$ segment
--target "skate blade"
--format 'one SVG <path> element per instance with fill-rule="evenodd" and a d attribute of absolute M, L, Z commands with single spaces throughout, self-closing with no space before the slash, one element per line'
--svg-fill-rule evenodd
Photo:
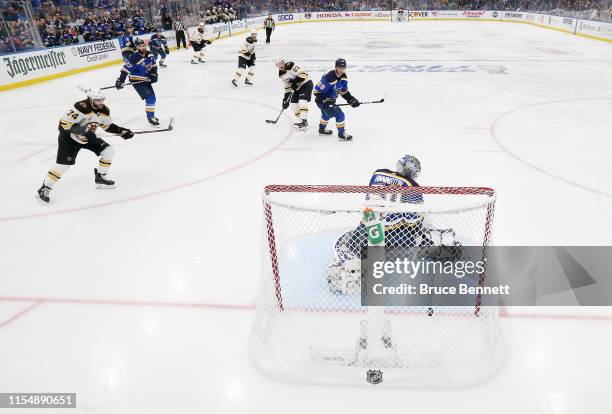
<path fill-rule="evenodd" d="M 43 205 L 47 206 L 51 203 L 45 201 L 41 198 L 40 197 L 37 193 L 35 196 L 35 198 Z"/>
<path fill-rule="evenodd" d="M 115 185 L 108 185 L 100 184 L 96 184 L 96 189 L 106 190 L 107 189 L 114 189 L 115 187 Z"/>
<path fill-rule="evenodd" d="M 298 131 L 302 132 L 306 132 L 308 131 L 308 127 L 299 127 L 294 125 L 294 128 Z"/>

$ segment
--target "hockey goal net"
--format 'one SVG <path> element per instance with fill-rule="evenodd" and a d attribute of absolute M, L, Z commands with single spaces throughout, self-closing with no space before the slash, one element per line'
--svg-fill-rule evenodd
<path fill-rule="evenodd" d="M 359 288 L 359 255 L 368 239 L 363 226 L 364 209 L 368 208 L 377 214 L 385 225 L 386 247 L 415 246 L 425 243 L 434 246 L 476 246 L 485 258 L 493 220 L 495 192 L 487 188 L 330 186 L 277 185 L 265 187 L 263 198 L 263 222 L 262 280 L 256 315 L 249 343 L 249 351 L 252 361 L 259 370 L 274 378 L 291 381 L 366 384 L 372 372 L 382 371 L 385 385 L 428 387 L 463 386 L 482 381 L 495 371 L 500 361 L 502 344 L 497 307 L 484 305 L 478 298 L 463 306 L 442 306 L 435 301 L 378 307 L 362 306 Z M 483 284 L 485 273 L 467 282 L 475 286 Z"/>

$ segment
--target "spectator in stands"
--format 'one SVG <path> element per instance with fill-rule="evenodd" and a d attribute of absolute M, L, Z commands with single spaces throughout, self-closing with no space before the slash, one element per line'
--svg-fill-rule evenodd
<path fill-rule="evenodd" d="M 86 42 L 117 37 L 124 33 L 128 24 L 133 25 L 135 34 L 144 34 L 152 31 L 154 27 L 152 19 L 154 12 L 145 19 L 142 10 L 151 11 L 151 2 L 143 0 L 29 0 L 36 19 L 36 28 L 29 27 L 24 7 L 17 2 L 0 0 L 0 16 L 5 22 L 0 28 L 0 53 L 15 50 L 23 50 L 34 46 L 32 29 L 37 29 L 45 45 L 52 46 L 68 44 L 71 37 L 78 40 L 80 32 Z M 608 21 L 612 21 L 612 0 L 439 0 L 393 0 L 394 7 L 409 10 L 460 9 L 518 10 L 543 12 L 555 15 Z M 202 0 L 203 10 L 200 14 L 200 21 L 206 24 L 231 21 L 251 15 L 262 15 L 268 11 L 279 12 L 328 11 L 349 10 L 388 10 L 391 3 L 387 0 L 235 0 L 231 2 L 220 0 Z M 171 13 L 198 16 L 198 11 L 192 2 L 170 2 L 164 1 L 159 10 L 162 27 L 166 30 L 173 29 Z"/>
<path fill-rule="evenodd" d="M 172 18 L 171 17 L 167 11 L 162 15 L 161 22 L 163 30 L 172 30 L 173 26 Z"/>

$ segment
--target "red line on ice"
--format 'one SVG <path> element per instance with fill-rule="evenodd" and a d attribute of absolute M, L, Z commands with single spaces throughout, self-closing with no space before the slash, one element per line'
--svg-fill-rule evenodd
<path fill-rule="evenodd" d="M 0 302 L 36 302 L 33 306 L 25 310 L 26 312 L 37 305 L 44 304 L 91 305 L 137 306 L 149 307 L 190 308 L 208 309 L 231 310 L 254 310 L 256 305 L 250 304 L 237 304 L 194 302 L 177 302 L 134 300 L 100 299 L 70 298 L 32 297 L 0 297 Z M 573 315 L 551 314 L 534 314 L 508 313 L 506 308 L 502 308 L 500 316 L 504 318 L 533 319 L 566 320 L 607 321 L 612 321 L 612 315 Z"/>
<path fill-rule="evenodd" d="M 139 200 L 174 191 L 201 183 L 232 172 L 256 162 L 277 150 L 287 142 L 293 133 L 294 130 L 290 122 L 288 125 L 287 133 L 282 140 L 273 147 L 251 159 L 244 162 L 221 171 L 195 180 L 167 188 L 149 193 L 117 200 L 102 203 L 62 210 L 44 212 L 40 213 L 18 216 L 0 217 L 0 222 L 21 220 L 62 214 L 87 210 Z M 247 100 L 228 98 L 202 97 L 191 97 L 196 98 L 222 100 L 234 101 L 248 103 L 265 107 L 277 111 L 278 108 L 269 105 Z"/>
<path fill-rule="evenodd" d="M 28 313 L 32 310 L 44 302 L 42 301 L 36 301 L 36 302 L 27 307 L 3 322 L 0 322 L 0 329 L 1 329 L 7 326 L 21 317 Z"/>
<path fill-rule="evenodd" d="M 570 99 L 554 100 L 519 106 L 500 115 L 493 121 L 489 129 L 491 137 L 504 152 L 521 163 L 544 174 L 570 185 L 577 187 L 581 189 L 608 197 L 612 197 L 612 193 L 607 192 L 588 187 L 555 174 L 525 160 L 512 152 L 500 142 L 496 130 L 497 125 L 502 119 L 511 114 L 528 108 L 553 104 L 557 103 L 561 103 L 581 101 L 591 101 L 612 100 L 612 98 L 578 98 L 576 99 Z"/>

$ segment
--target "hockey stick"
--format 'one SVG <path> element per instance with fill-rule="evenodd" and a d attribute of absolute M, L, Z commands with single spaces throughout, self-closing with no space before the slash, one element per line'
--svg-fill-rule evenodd
<path fill-rule="evenodd" d="M 266 120 L 266 123 L 272 124 L 276 124 L 280 118 L 283 112 L 284 112 L 284 108 L 283 108 L 278 115 L 278 117 L 274 120 Z"/>
<path fill-rule="evenodd" d="M 272 124 L 276 124 L 280 118 L 283 113 L 285 109 L 286 108 L 282 108 L 280 112 L 275 120 L 266 120 L 266 123 Z M 289 103 L 290 102 L 293 94 L 293 91 L 288 98 Z"/>
<path fill-rule="evenodd" d="M 379 99 L 381 100 L 363 102 L 360 102 L 360 105 L 369 104 L 373 104 L 382 103 L 386 100 L 383 98 Z M 336 105 L 337 106 L 350 106 L 350 104 L 348 103 L 345 103 Z"/>
<path fill-rule="evenodd" d="M 167 128 L 154 130 L 138 131 L 133 131 L 133 134 L 144 134 L 155 133 L 171 131 L 173 130 L 173 118 L 171 118 Z"/>
<path fill-rule="evenodd" d="M 121 86 L 127 86 L 139 84 L 144 82 L 146 81 L 138 81 L 136 82 L 126 83 Z M 100 88 L 100 90 L 115 89 L 116 87 L 114 84 L 113 86 L 109 86 Z"/>
<path fill-rule="evenodd" d="M 84 87 L 80 85 L 77 85 L 77 88 L 83 92 L 88 93 L 86 92 L 90 89 Z M 128 86 L 137 84 L 142 83 L 147 81 L 137 81 L 139 82 L 135 82 L 123 84 L 123 86 Z M 113 86 L 109 86 L 100 88 L 100 90 L 102 90 L 113 89 L 117 87 L 114 84 Z"/>

